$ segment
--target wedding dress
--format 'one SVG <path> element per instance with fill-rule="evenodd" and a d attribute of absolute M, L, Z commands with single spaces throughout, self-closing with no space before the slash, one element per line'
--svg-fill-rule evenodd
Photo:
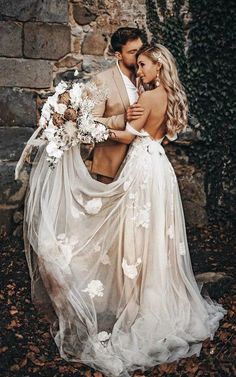
<path fill-rule="evenodd" d="M 144 370 L 158 364 L 172 361 L 195 354 L 199 355 L 202 341 L 213 335 L 226 311 L 220 305 L 208 298 L 203 298 L 193 275 L 186 236 L 183 211 L 176 176 L 161 144 L 161 140 L 153 140 L 143 129 L 131 144 L 126 158 L 115 180 L 109 184 L 100 183 L 91 177 L 81 157 L 80 148 L 76 146 L 66 152 L 54 170 L 49 169 L 44 145 L 39 148 L 31 174 L 26 200 L 24 225 L 26 253 L 32 281 L 32 295 L 34 302 L 49 311 L 50 304 L 55 314 L 51 331 L 62 357 L 69 361 L 79 361 L 101 371 L 107 376 L 127 377 L 136 369 Z"/>

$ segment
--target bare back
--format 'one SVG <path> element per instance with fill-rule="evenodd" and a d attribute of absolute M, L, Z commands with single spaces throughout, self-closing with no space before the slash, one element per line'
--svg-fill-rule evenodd
<path fill-rule="evenodd" d="M 165 120 L 167 108 L 167 94 L 164 88 L 162 86 L 155 89 L 149 91 L 145 93 L 149 108 L 150 112 L 146 122 L 143 128 L 155 139 L 159 139 L 166 135 L 166 124 Z"/>

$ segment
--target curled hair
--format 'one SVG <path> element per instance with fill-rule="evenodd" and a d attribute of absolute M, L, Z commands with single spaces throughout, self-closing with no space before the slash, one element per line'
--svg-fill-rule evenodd
<path fill-rule="evenodd" d="M 111 43 L 109 51 L 111 53 L 117 52 L 121 52 L 122 50 L 122 46 L 123 46 L 129 41 L 131 41 L 135 40 L 139 38 L 144 42 L 145 39 L 144 34 L 141 29 L 130 27 L 121 27 L 114 32 L 111 38 Z"/>
<path fill-rule="evenodd" d="M 160 44 L 157 44 L 152 46 L 148 45 L 144 46 L 138 51 L 137 56 L 142 55 L 146 56 L 154 63 L 158 62 L 161 64 L 160 71 L 160 80 L 164 87 L 167 93 L 167 104 L 166 125 L 168 133 L 173 134 L 176 132 L 180 132 L 186 128 L 188 121 L 188 104 L 186 94 L 184 88 L 181 83 L 178 74 L 175 59 L 171 53 L 167 48 Z"/>

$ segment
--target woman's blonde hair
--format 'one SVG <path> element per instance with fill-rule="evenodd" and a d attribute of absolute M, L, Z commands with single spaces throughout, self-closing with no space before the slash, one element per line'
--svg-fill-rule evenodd
<path fill-rule="evenodd" d="M 143 47 L 138 51 L 137 57 L 141 55 L 145 55 L 154 63 L 158 62 L 161 64 L 160 71 L 160 80 L 164 87 L 167 93 L 168 99 L 166 119 L 166 125 L 168 133 L 173 134 L 176 132 L 180 132 L 186 128 L 188 120 L 188 106 L 187 99 L 184 88 L 181 83 L 178 74 L 175 59 L 171 53 L 167 48 L 160 44 L 156 44 L 152 46 L 148 45 Z"/>

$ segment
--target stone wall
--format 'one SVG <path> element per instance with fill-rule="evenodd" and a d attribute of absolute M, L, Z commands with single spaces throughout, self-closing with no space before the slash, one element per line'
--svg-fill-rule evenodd
<path fill-rule="evenodd" d="M 145 29 L 147 34 L 150 34 L 146 24 L 146 11 L 145 0 L 85 0 L 22 0 L 18 2 L 14 0 L 0 0 L 0 140 L 0 235 L 14 234 L 21 235 L 21 227 L 23 203 L 28 180 L 28 174 L 25 170 L 20 177 L 20 181 L 14 181 L 14 169 L 23 147 L 37 125 L 42 100 L 50 93 L 59 81 L 73 78 L 75 69 L 79 70 L 79 78 L 84 79 L 91 77 L 95 71 L 106 68 L 113 62 L 113 58 L 108 55 L 109 40 L 112 33 L 120 26 L 138 26 Z M 168 146 L 168 152 L 177 172 L 183 197 L 185 211 L 187 220 L 190 224 L 203 225 L 207 221 L 205 209 L 205 196 L 203 182 L 203 174 L 193 166 L 189 165 L 188 158 L 185 152 L 186 147 L 196 138 L 196 134 L 190 132 L 175 144 Z"/>

